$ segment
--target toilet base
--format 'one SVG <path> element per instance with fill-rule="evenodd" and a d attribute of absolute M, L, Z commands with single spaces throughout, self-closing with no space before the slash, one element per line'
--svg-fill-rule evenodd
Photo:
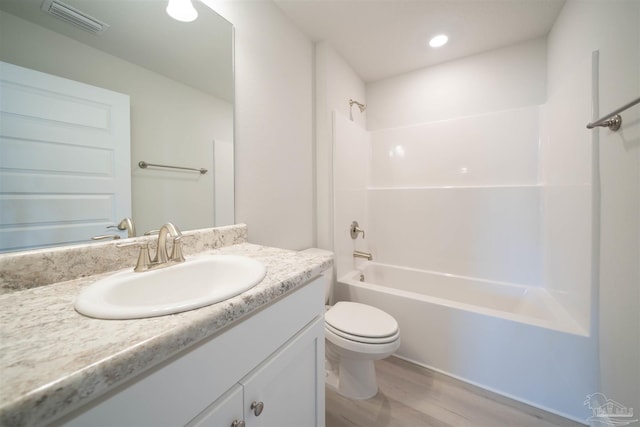
<path fill-rule="evenodd" d="M 339 393 L 338 388 L 338 383 L 339 379 L 337 374 L 334 372 L 328 369 L 326 369 L 325 374 L 325 385 L 331 390 L 335 392 Z"/>
<path fill-rule="evenodd" d="M 357 400 L 362 400 L 372 398 L 377 394 L 378 390 L 374 362 L 373 360 L 362 360 L 345 358 L 341 358 L 340 363 L 338 385 L 338 390 L 340 394 L 346 397 Z"/>
<path fill-rule="evenodd" d="M 328 388 L 347 398 L 355 400 L 364 400 L 374 397 L 378 391 L 374 361 L 372 360 L 341 358 L 337 370 L 327 369 L 326 373 L 325 382 Z"/>

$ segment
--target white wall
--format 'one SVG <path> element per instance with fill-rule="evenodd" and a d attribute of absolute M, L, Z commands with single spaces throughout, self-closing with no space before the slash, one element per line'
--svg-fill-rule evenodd
<path fill-rule="evenodd" d="M 213 139 L 233 140 L 233 106 L 229 103 L 153 72 L 6 13 L 0 12 L 2 20 L 2 59 L 18 65 L 127 94 L 131 101 L 131 141 L 133 217 L 139 232 L 159 228 L 164 222 L 172 221 L 183 229 L 210 227 L 213 223 L 213 181 L 211 174 L 205 175 L 140 170 L 136 162 L 143 160 L 152 163 L 185 165 L 213 170 Z"/>
<path fill-rule="evenodd" d="M 220 226 L 235 223 L 235 215 L 234 208 L 235 204 L 234 181 L 234 145 L 232 141 L 215 140 L 213 149 L 214 153 L 214 195 L 215 217 L 215 226 Z"/>
<path fill-rule="evenodd" d="M 248 223 L 249 240 L 254 243 L 292 249 L 301 249 L 315 245 L 314 209 L 313 118 L 313 45 L 271 1 L 242 1 L 204 0 L 203 2 L 232 23 L 235 29 L 235 148 L 236 222 Z"/>
<path fill-rule="evenodd" d="M 460 59 L 368 84 L 367 95 L 369 103 L 367 127 L 372 130 L 409 125 L 481 113 L 541 104 L 545 101 L 546 78 L 546 38 L 540 38 L 532 41 Z"/>
<path fill-rule="evenodd" d="M 327 42 L 320 42 L 315 45 L 315 88 L 316 102 L 315 106 L 316 130 L 316 178 L 317 208 L 316 212 L 317 224 L 316 230 L 317 236 L 317 247 L 334 250 L 334 196 L 333 192 L 334 170 L 334 142 L 333 135 L 335 124 L 333 118 L 334 113 L 345 118 L 350 116 L 349 100 L 353 99 L 366 104 L 365 84 L 341 56 Z M 366 127 L 366 111 L 362 114 L 356 106 L 352 109 L 353 124 L 363 129 Z M 348 224 L 340 222 L 335 225 L 337 232 L 348 230 Z"/>
<path fill-rule="evenodd" d="M 601 200 L 595 212 L 600 211 L 600 251 L 595 256 L 600 258 L 599 289 L 595 289 L 599 302 L 599 321 L 595 324 L 599 332 L 599 361 L 600 391 L 626 407 L 640 408 L 640 288 L 640 107 L 636 106 L 622 114 L 624 127 L 616 133 L 603 129 L 589 131 L 582 128 L 591 117 L 584 101 L 591 88 L 570 83 L 580 79 L 585 67 L 590 67 L 591 51 L 600 51 L 600 114 L 605 114 L 638 96 L 640 92 L 640 3 L 634 0 L 624 1 L 583 1 L 569 0 L 559 16 L 549 37 L 548 84 L 549 99 L 560 104 L 572 103 L 572 110 L 562 110 L 570 125 L 580 127 L 581 132 L 567 143 L 591 146 L 592 131 L 598 133 L 599 143 L 594 154 L 599 162 Z M 574 107 L 578 108 L 580 119 L 575 118 Z M 582 100 L 577 106 L 572 102 L 575 98 Z M 564 155 L 562 161 L 571 160 Z M 556 179 L 563 180 L 565 174 Z"/>

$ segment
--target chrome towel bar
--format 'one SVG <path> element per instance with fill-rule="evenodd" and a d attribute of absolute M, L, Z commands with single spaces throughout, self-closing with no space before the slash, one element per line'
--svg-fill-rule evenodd
<path fill-rule="evenodd" d="M 148 163 L 144 161 L 140 161 L 138 164 L 139 168 L 145 169 L 150 166 L 153 167 L 167 168 L 174 169 L 193 171 L 197 171 L 201 174 L 206 174 L 208 170 L 203 168 L 198 169 L 196 168 L 183 167 L 175 166 L 164 165 Z"/>
<path fill-rule="evenodd" d="M 620 127 L 622 123 L 622 117 L 618 114 L 634 105 L 640 103 L 640 96 L 634 100 L 630 102 L 597 120 L 594 122 L 587 124 L 587 129 L 592 129 L 597 126 L 606 127 L 613 131 L 617 131 Z"/>

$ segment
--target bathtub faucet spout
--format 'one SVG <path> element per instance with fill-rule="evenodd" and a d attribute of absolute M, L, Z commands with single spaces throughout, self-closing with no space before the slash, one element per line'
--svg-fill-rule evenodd
<path fill-rule="evenodd" d="M 370 261 L 373 259 L 372 254 L 367 252 L 357 251 L 357 250 L 353 252 L 354 259 L 355 258 L 359 257 L 360 258 L 365 258 Z"/>

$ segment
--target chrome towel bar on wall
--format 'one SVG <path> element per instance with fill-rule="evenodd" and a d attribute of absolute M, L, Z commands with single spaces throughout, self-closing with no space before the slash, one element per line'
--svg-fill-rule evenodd
<path fill-rule="evenodd" d="M 145 169 L 150 166 L 153 167 L 166 168 L 184 170 L 192 171 L 196 171 L 200 173 L 201 174 L 205 174 L 209 171 L 208 170 L 203 168 L 193 168 L 176 166 L 162 165 L 158 164 L 148 163 L 144 161 L 140 161 L 138 164 L 139 168 Z"/>
<path fill-rule="evenodd" d="M 604 127 L 608 127 L 611 131 L 617 131 L 620 127 L 622 123 L 622 117 L 618 114 L 623 111 L 639 103 L 640 103 L 640 96 L 634 100 L 630 102 L 597 120 L 594 122 L 587 124 L 587 129 L 592 129 L 598 126 Z"/>

